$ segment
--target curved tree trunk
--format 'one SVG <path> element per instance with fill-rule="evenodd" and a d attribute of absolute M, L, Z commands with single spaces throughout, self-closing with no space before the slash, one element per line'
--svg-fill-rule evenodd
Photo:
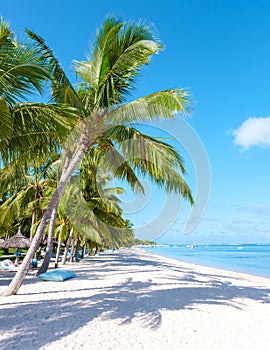
<path fill-rule="evenodd" d="M 8 296 L 16 294 L 23 282 L 29 269 L 30 263 L 35 254 L 39 247 L 40 241 L 43 235 L 47 225 L 50 220 L 53 211 L 57 206 L 59 202 L 60 198 L 72 175 L 77 166 L 78 166 L 91 145 L 95 141 L 92 137 L 89 141 L 88 133 L 83 133 L 81 136 L 78 149 L 74 154 L 72 158 L 66 171 L 62 173 L 59 183 L 43 216 L 39 226 L 33 239 L 30 247 L 19 269 L 9 285 L 2 295 L 4 296 Z M 94 131 L 97 131 L 98 123 L 96 123 Z M 96 135 L 96 132 L 93 133 Z"/>
<path fill-rule="evenodd" d="M 49 234 L 48 232 L 47 243 L 46 251 L 43 262 L 38 271 L 36 275 L 39 275 L 46 272 L 49 266 L 50 261 L 52 252 L 54 235 L 54 228 L 57 215 L 58 205 L 58 203 L 56 207 L 56 208 L 53 209 L 52 216 L 50 221 Z"/>

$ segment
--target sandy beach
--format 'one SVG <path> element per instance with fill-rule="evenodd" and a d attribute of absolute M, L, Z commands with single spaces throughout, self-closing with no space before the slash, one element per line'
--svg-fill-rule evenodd
<path fill-rule="evenodd" d="M 66 265 L 65 269 L 73 270 L 76 274 L 76 278 L 61 282 L 46 282 L 39 279 L 30 271 L 25 282 L 17 295 L 10 297 L 0 297 L 1 310 L 0 319 L 0 350 L 25 349 L 29 350 L 46 349 L 93 349 L 98 350 L 121 349 L 213 349 L 217 350 L 226 349 L 234 350 L 245 349 L 269 349 L 270 339 L 269 325 L 270 321 L 270 279 L 252 276 L 184 263 L 163 257 L 155 256 L 135 248 L 121 250 L 111 254 L 106 254 L 86 259 L 79 263 Z M 0 292 L 8 284 L 14 273 L 0 271 Z"/>

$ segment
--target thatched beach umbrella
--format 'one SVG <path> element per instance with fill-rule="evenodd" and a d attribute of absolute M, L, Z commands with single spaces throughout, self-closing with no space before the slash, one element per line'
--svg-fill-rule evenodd
<path fill-rule="evenodd" d="M 31 243 L 29 238 L 26 237 L 21 234 L 20 229 L 17 234 L 6 240 L 3 245 L 3 248 L 8 248 L 23 249 L 27 249 L 29 248 Z"/>

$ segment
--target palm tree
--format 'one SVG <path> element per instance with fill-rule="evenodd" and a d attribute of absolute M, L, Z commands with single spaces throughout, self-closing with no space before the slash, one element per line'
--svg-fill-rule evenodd
<path fill-rule="evenodd" d="M 0 148 L 2 156 L 8 156 L 7 152 L 10 138 L 12 137 L 13 131 L 12 115 L 10 112 L 10 106 L 14 106 L 15 102 L 19 99 L 24 99 L 26 95 L 30 93 L 35 89 L 41 90 L 41 86 L 44 79 L 44 72 L 41 71 L 41 66 L 37 65 L 38 61 L 36 52 L 30 44 L 24 45 L 17 42 L 17 41 L 7 22 L 0 16 L 0 108 L 0 127 L 1 133 L 0 144 Z"/>
<path fill-rule="evenodd" d="M 57 155 L 56 158 L 52 158 L 48 161 L 38 165 L 35 160 L 32 163 L 32 167 L 28 162 L 28 168 L 24 169 L 21 167 L 6 166 L 1 172 L 0 196 L 4 197 L 6 193 L 6 197 L 0 205 L 0 234 L 11 229 L 15 222 L 29 218 L 30 226 L 30 241 L 34 234 L 34 228 L 37 221 L 41 218 L 52 195 L 57 185 L 57 165 L 59 161 Z"/>
<path fill-rule="evenodd" d="M 42 264 L 37 273 L 38 275 L 47 271 L 50 262 L 53 244 L 54 232 L 54 222 L 56 222 L 56 228 L 55 232 L 58 237 L 58 241 L 62 240 L 67 241 L 69 233 L 72 229 L 73 235 L 79 236 L 88 241 L 92 241 L 101 244 L 105 241 L 110 244 L 117 245 L 112 238 L 112 228 L 108 229 L 108 225 L 124 229 L 128 228 L 126 222 L 121 216 L 122 212 L 118 204 L 120 200 L 114 195 L 123 193 L 123 189 L 119 188 L 102 188 L 107 184 L 110 179 L 109 175 L 100 174 L 96 177 L 96 173 L 102 172 L 95 166 L 93 160 L 90 165 L 89 157 L 86 157 L 81 168 L 82 188 L 82 192 L 75 186 L 71 184 L 65 191 L 63 195 L 60 204 L 53 213 L 48 235 L 46 253 Z M 82 195 L 85 200 L 85 205 L 81 205 L 81 201 Z M 66 203 L 68 203 L 68 210 L 72 215 L 67 216 L 67 212 Z M 99 190 L 97 189 L 96 178 L 100 184 L 98 184 Z M 79 223 L 75 222 L 77 217 L 79 217 Z M 58 245 L 58 252 L 61 246 Z M 102 190 L 102 196 L 99 195 Z M 77 177 L 73 175 L 73 179 Z M 103 225 L 105 221 L 107 225 Z"/>
<path fill-rule="evenodd" d="M 41 38 L 28 30 L 28 35 L 39 44 L 39 51 L 47 61 L 53 75 L 52 80 L 52 95 L 55 102 L 68 105 L 76 109 L 81 121 L 74 132 L 76 143 L 70 147 L 66 143 L 66 167 L 62 174 L 56 190 L 41 221 L 29 250 L 19 270 L 3 295 L 16 294 L 24 279 L 31 259 L 38 247 L 39 241 L 52 215 L 53 210 L 58 206 L 60 197 L 73 173 L 91 147 L 100 143 L 106 138 L 119 142 L 121 138 L 128 142 L 121 142 L 120 146 L 124 155 L 132 153 L 137 157 L 131 162 L 135 168 L 142 169 L 142 173 L 147 174 L 156 182 L 168 191 L 175 191 L 193 203 L 192 197 L 189 189 L 182 177 L 184 170 L 182 159 L 167 145 L 156 140 L 156 144 L 152 147 L 153 140 L 148 139 L 133 129 L 123 135 L 120 126 L 139 121 L 160 118 L 174 118 L 179 112 L 184 113 L 189 105 L 189 95 L 181 89 L 164 90 L 138 99 L 132 102 L 126 102 L 126 95 L 132 91 L 136 77 L 140 72 L 142 66 L 148 64 L 152 55 L 156 54 L 160 51 L 161 47 L 148 27 L 142 23 L 126 23 L 118 19 L 111 17 L 106 20 L 97 35 L 97 40 L 89 57 L 85 62 L 76 62 L 75 71 L 82 81 L 77 91 L 73 88 L 50 50 Z M 122 178 L 127 179 L 128 174 L 123 171 Z M 127 164 L 119 163 L 120 168 Z M 111 141 L 111 147 L 113 150 L 113 141 Z"/>
<path fill-rule="evenodd" d="M 70 121 L 71 113 L 70 109 L 59 108 L 56 104 L 27 103 L 25 102 L 30 95 L 37 92 L 41 93 L 48 79 L 50 72 L 47 67 L 47 61 L 40 54 L 36 43 L 32 40 L 26 40 L 21 43 L 17 40 L 13 32 L 11 31 L 7 22 L 0 18 L 0 128 L 1 132 L 0 139 L 0 149 L 1 161 L 5 165 L 23 155 L 24 160 L 33 158 L 34 154 L 40 155 L 44 150 L 47 155 L 49 149 L 54 151 L 60 138 L 70 132 Z"/>
<path fill-rule="evenodd" d="M 34 190 L 34 185 L 26 186 L 25 181 L 29 174 L 29 168 L 33 166 L 33 156 L 43 157 L 43 153 L 48 154 L 55 151 L 58 146 L 59 135 L 63 134 L 63 130 L 68 128 L 68 123 L 64 120 L 63 110 L 54 105 L 45 105 L 37 103 L 25 103 L 27 97 L 36 92 L 41 93 L 50 73 L 45 68 L 47 63 L 38 52 L 37 45 L 33 40 L 29 41 L 19 42 L 5 20 L 1 16 L 0 21 L 0 143 L 0 162 L 5 168 L 1 170 L 1 200 L 6 208 L 4 215 L 1 216 L 6 225 L 1 225 L 2 230 L 17 216 L 22 214 L 22 204 L 27 202 L 27 198 L 30 198 L 33 191 L 38 195 L 38 189 Z M 44 114 L 41 121 L 40 114 Z M 66 124 L 63 128 L 60 124 Z"/>

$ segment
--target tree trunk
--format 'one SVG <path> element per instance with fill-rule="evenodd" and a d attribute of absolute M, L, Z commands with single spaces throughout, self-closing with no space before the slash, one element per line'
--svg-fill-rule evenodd
<path fill-rule="evenodd" d="M 88 244 L 89 254 L 90 256 L 94 256 L 93 244 L 91 240 Z"/>
<path fill-rule="evenodd" d="M 55 268 L 58 268 L 58 260 L 60 255 L 61 241 L 59 238 L 58 243 L 56 255 L 55 262 Z"/>
<path fill-rule="evenodd" d="M 90 146 L 94 141 L 93 139 L 87 141 L 87 135 L 83 134 L 80 139 L 79 146 L 78 150 L 74 154 L 66 171 L 62 173 L 59 183 L 43 216 L 39 226 L 33 239 L 30 247 L 19 269 L 9 285 L 2 295 L 7 296 L 13 295 L 17 293 L 23 282 L 29 269 L 30 263 L 35 254 L 39 247 L 40 241 L 43 235 L 46 228 L 47 224 L 50 220 L 53 211 L 57 206 L 59 202 L 60 198 L 72 175 L 77 166 L 79 165 L 84 156 L 87 152 Z"/>
<path fill-rule="evenodd" d="M 89 254 L 90 256 L 94 256 L 94 252 L 92 246 L 89 250 Z"/>
<path fill-rule="evenodd" d="M 82 255 L 81 259 L 83 259 L 85 255 L 86 249 L 86 245 L 85 240 L 82 247 Z"/>
<path fill-rule="evenodd" d="M 53 245 L 54 233 L 54 228 L 57 215 L 58 208 L 58 204 L 57 203 L 57 207 L 53 209 L 52 216 L 50 221 L 49 234 L 48 232 L 47 243 L 46 251 L 43 262 L 38 271 L 36 275 L 39 275 L 46 272 L 49 266 L 49 265 L 51 258 Z"/>
<path fill-rule="evenodd" d="M 53 210 L 51 219 L 50 224 L 50 226 L 47 241 L 46 254 L 45 254 L 43 262 L 37 273 L 37 275 L 39 275 L 46 272 L 49 266 L 49 264 L 51 260 L 52 251 L 53 247 L 54 229 L 57 216 L 58 209 L 60 198 L 59 196 L 59 200 L 57 204 L 57 207 Z M 67 150 L 66 157 L 64 167 L 61 175 L 60 180 L 61 181 L 62 174 L 64 174 L 67 170 L 71 159 L 71 154 Z"/>
<path fill-rule="evenodd" d="M 19 265 L 19 260 L 20 260 L 19 256 L 16 256 L 14 264 L 16 267 Z"/>
<path fill-rule="evenodd" d="M 73 262 L 73 260 L 75 249 L 75 240 L 73 237 L 71 244 L 71 257 L 70 261 Z"/>
<path fill-rule="evenodd" d="M 76 244 L 75 253 L 75 262 L 79 261 L 78 260 L 78 253 L 80 245 L 80 240 L 79 237 Z"/>
<path fill-rule="evenodd" d="M 67 256 L 69 249 L 73 233 L 73 229 L 71 228 L 70 232 L 66 245 L 62 261 L 62 265 L 66 264 Z"/>
<path fill-rule="evenodd" d="M 36 221 L 36 208 L 34 208 L 32 215 L 31 225 L 30 232 L 30 241 L 32 241 L 34 235 L 33 232 L 33 228 Z"/>
<path fill-rule="evenodd" d="M 46 213 L 44 215 L 39 226 L 38 230 L 31 243 L 31 245 L 20 266 L 20 267 L 15 275 L 13 279 L 5 291 L 4 290 L 3 296 L 7 296 L 11 295 L 16 294 L 24 280 L 30 266 L 30 263 L 36 252 L 38 248 L 40 243 L 40 239 L 47 225 L 46 220 L 48 220 L 49 210 L 47 215 L 45 215 Z M 53 205 L 53 201 L 52 204 L 50 205 Z"/>

